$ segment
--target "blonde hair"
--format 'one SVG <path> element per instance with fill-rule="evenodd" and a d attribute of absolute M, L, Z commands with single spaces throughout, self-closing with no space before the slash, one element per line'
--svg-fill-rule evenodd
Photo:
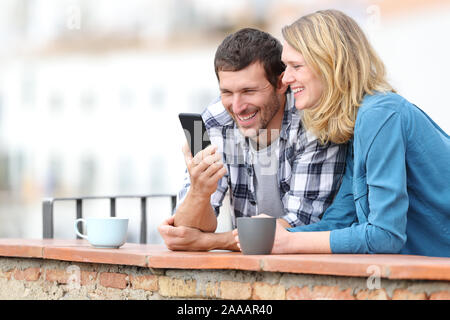
<path fill-rule="evenodd" d="M 300 52 L 308 65 L 318 74 L 324 84 L 324 90 L 317 106 L 312 109 L 305 109 L 303 115 L 303 122 L 306 128 L 314 133 L 323 145 L 329 142 L 344 143 L 352 138 L 357 112 L 364 94 L 372 94 L 376 91 L 384 92 L 395 91 L 385 79 L 385 66 L 372 47 L 361 29 L 355 21 L 340 11 L 334 10 L 326 10 L 316 12 L 302 17 L 290 25 L 282 28 L 282 34 L 287 43 Z"/>

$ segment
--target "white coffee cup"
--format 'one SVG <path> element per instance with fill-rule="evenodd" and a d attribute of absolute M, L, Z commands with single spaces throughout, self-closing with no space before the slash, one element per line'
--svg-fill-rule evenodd
<path fill-rule="evenodd" d="M 80 237 L 88 240 L 91 245 L 98 248 L 118 248 L 126 242 L 129 218 L 108 217 L 106 218 L 92 218 L 82 219 L 82 218 L 75 220 L 74 225 L 75 233 Z M 80 233 L 78 229 L 78 225 L 81 221 L 87 225 L 87 235 Z"/>

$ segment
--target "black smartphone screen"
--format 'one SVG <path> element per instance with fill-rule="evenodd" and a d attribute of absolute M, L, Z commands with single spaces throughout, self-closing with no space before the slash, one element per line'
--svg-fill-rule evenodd
<path fill-rule="evenodd" d="M 179 116 L 180 121 L 185 133 L 192 155 L 195 156 L 198 152 L 202 150 L 211 144 L 205 125 L 200 114 L 190 113 L 180 113 Z"/>

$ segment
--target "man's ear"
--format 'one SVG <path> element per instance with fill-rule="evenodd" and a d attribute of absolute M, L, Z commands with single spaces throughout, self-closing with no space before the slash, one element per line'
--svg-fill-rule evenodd
<path fill-rule="evenodd" d="M 288 89 L 289 85 L 283 83 L 283 81 L 282 81 L 285 71 L 284 71 L 279 75 L 277 83 L 277 93 L 281 94 L 285 94 L 286 90 Z"/>

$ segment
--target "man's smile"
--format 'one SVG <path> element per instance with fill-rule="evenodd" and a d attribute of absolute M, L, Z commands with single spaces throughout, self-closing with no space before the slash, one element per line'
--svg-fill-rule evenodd
<path fill-rule="evenodd" d="M 256 115 L 258 111 L 257 111 L 253 112 L 254 113 L 243 115 L 245 114 L 237 115 L 237 116 L 240 120 L 245 121 L 246 121 L 252 118 Z"/>

